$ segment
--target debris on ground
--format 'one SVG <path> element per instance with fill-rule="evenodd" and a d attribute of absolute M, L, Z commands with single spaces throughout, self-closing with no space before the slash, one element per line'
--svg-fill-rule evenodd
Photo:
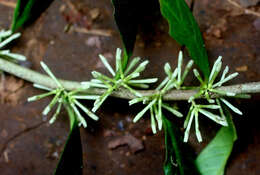
<path fill-rule="evenodd" d="M 8 135 L 8 133 L 6 129 L 4 129 L 0 132 L 2 133 L 0 134 L 2 138 L 6 138 Z"/>
<path fill-rule="evenodd" d="M 233 0 L 235 1 L 241 5 L 242 7 L 246 8 L 257 5 L 260 1 L 260 0 Z"/>
<path fill-rule="evenodd" d="M 257 18 L 253 23 L 254 26 L 256 30 L 260 31 L 260 18 Z"/>
<path fill-rule="evenodd" d="M 19 90 L 24 86 L 24 82 L 22 79 L 18 79 L 12 76 L 5 76 L 4 74 L 0 75 L 3 77 L 3 76 L 6 78 L 2 78 L 0 82 L 0 102 L 3 103 L 8 103 L 12 105 L 16 105 L 17 104 L 22 91 Z"/>
<path fill-rule="evenodd" d="M 233 15 L 233 17 L 235 13 L 235 15 L 248 14 L 253 15 L 259 17 L 260 17 L 260 14 L 259 9 L 255 8 L 257 6 L 251 6 L 253 5 L 257 5 L 257 2 L 256 4 L 254 3 L 249 3 L 249 1 L 248 0 L 244 0 L 244 2 L 241 1 L 243 0 L 239 0 L 243 3 L 242 4 L 237 2 L 238 0 L 237 1 L 233 0 L 227 0 L 227 2 L 228 2 L 236 8 L 235 11 L 238 10 L 238 12 L 235 12 Z M 258 0 L 257 0 L 258 2 L 260 1 Z M 245 2 L 248 1 L 248 3 Z"/>
<path fill-rule="evenodd" d="M 149 127 L 147 129 L 146 127 L 145 134 L 145 135 L 150 136 L 154 135 L 152 131 L 152 129 L 153 128 Z"/>
<path fill-rule="evenodd" d="M 100 15 L 100 10 L 97 8 L 93 8 L 95 9 L 91 9 L 89 12 L 90 15 L 92 20 L 94 20 L 98 19 L 98 18 Z"/>
<path fill-rule="evenodd" d="M 75 32 L 87 34 L 89 34 L 103 36 L 109 37 L 112 36 L 112 32 L 111 30 L 99 29 L 88 29 L 80 27 L 71 27 L 71 30 Z"/>
<path fill-rule="evenodd" d="M 111 59 L 112 61 L 114 57 L 112 53 L 108 52 L 107 52 L 103 54 L 102 54 L 106 59 L 107 57 L 107 59 L 109 63 Z M 105 67 L 101 60 L 99 59 L 97 59 L 95 67 L 94 66 L 95 69 L 100 68 L 105 68 Z"/>
<path fill-rule="evenodd" d="M 86 40 L 86 45 L 92 47 L 96 47 L 97 49 L 101 49 L 101 44 L 100 37 L 94 36 L 90 37 Z"/>
<path fill-rule="evenodd" d="M 112 130 L 105 130 L 103 134 L 104 137 L 110 137 L 115 136 L 115 132 Z"/>
<path fill-rule="evenodd" d="M 124 131 L 125 130 L 123 121 L 121 120 L 117 123 L 117 127 L 120 131 Z"/>
<path fill-rule="evenodd" d="M 248 70 L 248 66 L 247 65 L 243 65 L 243 66 L 236 67 L 235 70 L 239 72 L 246 72 Z"/>
<path fill-rule="evenodd" d="M 144 149 L 144 146 L 141 140 L 138 139 L 130 134 L 127 134 L 123 136 L 119 136 L 115 139 L 114 139 L 108 143 L 108 148 L 111 149 L 115 149 L 121 146 L 123 146 L 128 145 L 131 151 L 131 152 L 135 153 Z"/>
<path fill-rule="evenodd" d="M 54 159 L 58 160 L 60 156 L 59 152 L 63 151 L 62 150 L 61 147 L 62 149 L 62 145 L 57 142 L 60 142 L 60 140 L 55 141 L 51 140 L 49 140 L 45 142 L 45 146 L 47 149 L 48 150 L 46 154 L 46 158 L 50 159 L 51 160 L 56 160 Z"/>
<path fill-rule="evenodd" d="M 219 39 L 220 38 L 222 37 L 222 33 L 226 31 L 227 29 L 227 22 L 225 18 L 223 18 L 219 19 L 216 23 L 217 24 L 212 24 L 206 31 L 206 35 L 208 36 L 212 36 Z"/>
<path fill-rule="evenodd" d="M 0 4 L 10 8 L 15 8 L 16 6 L 16 2 L 13 2 L 9 0 L 0 0 Z"/>
<path fill-rule="evenodd" d="M 6 163 L 9 163 L 9 154 L 8 156 L 9 151 L 7 150 L 6 149 L 3 153 L 4 159 Z"/>
<path fill-rule="evenodd" d="M 112 35 L 112 31 L 111 30 L 103 29 L 94 29 L 93 26 L 94 21 L 98 19 L 101 14 L 100 9 L 96 8 L 90 9 L 88 8 L 80 9 L 76 6 L 71 1 L 67 0 L 65 1 L 66 3 L 62 5 L 61 5 L 59 10 L 62 15 L 67 23 L 69 24 L 65 27 L 67 32 L 73 31 L 75 32 L 89 34 L 102 36 L 106 36 L 108 37 Z"/>
<path fill-rule="evenodd" d="M 85 14 L 79 10 L 77 8 L 71 1 L 67 0 L 65 1 L 67 6 L 62 5 L 60 8 L 60 11 L 67 23 L 71 24 L 75 24 L 84 28 L 90 29 L 92 24 L 92 20 Z"/>

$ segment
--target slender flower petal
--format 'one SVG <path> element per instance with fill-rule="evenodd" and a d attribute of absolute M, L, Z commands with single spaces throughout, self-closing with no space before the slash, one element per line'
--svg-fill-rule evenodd
<path fill-rule="evenodd" d="M 238 114 L 241 115 L 242 115 L 242 112 L 237 108 L 230 103 L 226 100 L 222 98 L 220 98 L 221 101 L 233 111 Z"/>
<path fill-rule="evenodd" d="M 196 136 L 199 142 L 202 142 L 202 139 L 201 134 L 199 128 L 198 116 L 198 112 L 195 112 L 195 130 Z"/>
<path fill-rule="evenodd" d="M 225 77 L 229 70 L 229 68 L 230 67 L 226 66 L 222 74 L 220 81 L 224 80 Z"/>
<path fill-rule="evenodd" d="M 124 75 L 127 75 L 132 69 L 140 60 L 140 57 L 135 57 L 130 63 L 128 67 L 126 69 L 124 73 Z"/>
<path fill-rule="evenodd" d="M 45 72 L 53 79 L 58 86 L 59 88 L 63 88 L 61 84 L 51 71 L 45 63 L 41 61 L 40 63 Z"/>
<path fill-rule="evenodd" d="M 178 117 L 183 117 L 182 113 L 181 113 L 168 105 L 163 103 L 162 106 L 164 108 L 173 114 Z"/>
<path fill-rule="evenodd" d="M 202 85 L 204 83 L 201 76 L 200 75 L 197 69 L 193 69 L 194 74 L 196 77 L 200 82 Z"/>
<path fill-rule="evenodd" d="M 217 115 L 214 114 L 210 112 L 203 109 L 200 109 L 199 112 L 206 116 L 217 123 L 221 124 L 219 125 L 227 126 L 228 125 L 227 122 Z"/>
<path fill-rule="evenodd" d="M 50 105 L 46 105 L 48 106 L 43 110 L 42 114 L 45 115 L 47 115 L 52 108 L 58 101 L 60 97 L 61 92 L 58 92 L 49 104 Z"/>
<path fill-rule="evenodd" d="M 81 104 L 79 101 L 75 100 L 74 99 L 75 104 L 85 112 L 88 116 L 94 120 L 98 120 L 99 118 L 93 113 Z"/>
<path fill-rule="evenodd" d="M 52 95 L 56 93 L 56 90 L 53 90 L 53 91 L 46 93 L 38 95 L 31 97 L 28 98 L 27 101 L 30 102 L 38 100 L 46 97 Z"/>
<path fill-rule="evenodd" d="M 177 66 L 178 72 L 178 77 L 177 81 L 180 82 L 181 82 L 181 70 L 183 59 L 183 55 L 182 51 L 179 52 L 178 61 L 178 68 Z"/>
<path fill-rule="evenodd" d="M 155 98 L 154 100 L 147 105 L 142 111 L 137 114 L 133 120 L 134 124 L 135 123 L 143 116 L 146 111 L 150 109 L 151 106 L 155 104 L 156 100 Z"/>
<path fill-rule="evenodd" d="M 20 33 L 18 33 L 11 35 L 11 36 L 0 43 L 0 49 L 5 46 L 9 43 L 15 39 L 19 38 L 21 35 Z"/>
<path fill-rule="evenodd" d="M 172 73 L 170 64 L 168 63 L 166 63 L 164 67 L 164 69 L 165 73 L 169 76 L 167 77 L 171 77 Z"/>
<path fill-rule="evenodd" d="M 79 124 L 78 124 L 80 128 L 81 124 L 85 129 L 87 126 L 87 124 L 84 118 L 80 113 L 77 108 L 72 102 L 71 104 L 70 104 L 72 108 L 77 116 L 77 117 Z"/>
<path fill-rule="evenodd" d="M 145 79 L 133 80 L 129 80 L 129 83 L 135 83 L 133 84 L 144 83 L 153 83 L 157 82 L 158 78 L 148 78 L 150 79 Z"/>
<path fill-rule="evenodd" d="M 100 58 L 102 62 L 108 70 L 112 75 L 113 76 L 115 76 L 115 72 L 114 71 L 110 65 L 107 60 L 104 56 L 100 54 L 99 57 Z"/>
<path fill-rule="evenodd" d="M 58 115 L 60 112 L 62 105 L 62 100 L 59 100 L 59 103 L 57 108 L 54 114 L 50 120 L 49 121 L 50 124 L 53 124 L 56 120 L 58 116 Z"/>
<path fill-rule="evenodd" d="M 187 142 L 189 137 L 189 134 L 190 130 L 194 115 L 194 111 L 191 112 L 191 113 L 187 127 L 185 131 L 184 138 L 184 142 Z"/>
<path fill-rule="evenodd" d="M 181 83 L 180 86 L 184 81 L 184 80 L 192 67 L 192 66 L 194 62 L 193 60 L 190 60 L 186 66 L 184 70 L 184 72 L 181 79 Z"/>
<path fill-rule="evenodd" d="M 217 83 L 213 85 L 213 88 L 220 86 L 226 82 L 236 77 L 237 75 L 238 77 L 238 73 L 236 73 L 238 72 L 234 73 L 228 76 L 222 80 Z"/>
<path fill-rule="evenodd" d="M 151 123 L 151 127 L 154 135 L 155 133 L 156 135 L 156 125 L 154 115 L 153 109 L 151 107 L 150 109 Z"/>
<path fill-rule="evenodd" d="M 33 87 L 44 90 L 48 91 L 52 91 L 53 89 L 47 87 L 39 84 L 35 84 L 34 82 Z"/>
<path fill-rule="evenodd" d="M 218 66 L 221 61 L 222 57 L 220 55 L 217 60 L 215 62 L 211 71 L 209 78 L 209 83 L 211 81 L 215 73 Z"/>

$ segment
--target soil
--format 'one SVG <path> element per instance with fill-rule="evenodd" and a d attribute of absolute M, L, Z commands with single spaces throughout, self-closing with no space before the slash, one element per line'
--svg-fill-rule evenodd
<path fill-rule="evenodd" d="M 112 64 L 116 48 L 122 46 L 119 33 L 113 19 L 113 9 L 109 0 L 98 1 L 94 0 L 65 0 L 61 1 L 54 1 L 42 16 L 33 24 L 22 31 L 23 35 L 15 44 L 13 51 L 26 55 L 28 59 L 26 65 L 42 73 L 39 62 L 44 61 L 51 69 L 58 78 L 81 81 L 91 79 L 91 70 L 98 70 L 105 73 L 105 69 L 98 58 L 98 54 L 104 54 Z M 4 73 L 4 78 L 1 82 L 0 97 L 0 171 L 2 175 L 48 175 L 53 173 L 67 136 L 69 128 L 67 115 L 64 110 L 55 124 L 49 125 L 46 118 L 40 114 L 50 99 L 46 99 L 31 103 L 26 102 L 28 97 L 43 92 L 33 88 L 31 84 L 18 79 Z M 142 106 L 128 107 L 127 101 L 118 99 L 110 98 L 96 114 L 102 119 L 95 123 L 90 121 L 87 129 L 81 129 L 84 158 L 84 174 L 91 175 L 163 175 L 162 168 L 164 157 L 164 151 L 163 134 L 151 135 L 150 122 L 148 117 L 133 125 L 131 121 Z M 245 11 L 244 6 L 236 6 L 227 0 L 212 1 L 206 0 L 195 1 L 194 14 L 202 31 L 211 65 L 219 55 L 223 56 L 224 65 L 229 65 L 231 72 L 239 71 L 240 76 L 229 83 L 233 84 L 260 81 L 260 41 L 259 16 Z M 237 100 L 233 103 L 243 111 L 243 116 L 233 115 L 238 133 L 238 139 L 234 145 L 234 149 L 227 165 L 227 175 L 260 175 L 260 144 L 259 109 L 260 95 L 255 95 L 249 100 Z M 163 66 L 167 61 L 172 65 L 176 65 L 178 52 L 180 47 L 167 33 L 168 27 L 166 22 L 157 14 L 153 23 L 145 21 L 140 28 L 140 33 L 137 38 L 134 54 L 149 59 L 150 64 L 142 77 L 157 77 L 161 80 L 164 76 Z M 202 143 L 197 142 L 193 133 L 188 143 L 197 154 L 213 137 L 219 127 L 207 119 L 201 119 L 201 131 L 204 139 Z M 7 29 L 11 24 L 13 7 L 0 2 L 0 27 Z M 259 14 L 260 5 L 249 6 L 247 10 L 253 11 Z M 191 75 L 187 80 L 188 85 L 192 83 L 195 79 Z M 181 125 L 182 121 L 176 119 L 176 123 Z M 187 104 L 183 102 L 182 106 L 187 108 Z M 186 52 L 185 61 L 189 60 Z"/>

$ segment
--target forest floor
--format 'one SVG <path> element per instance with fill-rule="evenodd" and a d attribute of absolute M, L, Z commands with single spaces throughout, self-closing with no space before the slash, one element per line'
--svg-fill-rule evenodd
<path fill-rule="evenodd" d="M 59 78 L 81 81 L 90 79 L 92 70 L 106 71 L 97 54 L 104 54 L 113 64 L 116 47 L 122 47 L 119 33 L 113 19 L 113 10 L 110 0 L 97 1 L 93 0 L 65 0 L 61 1 L 54 1 L 42 16 L 33 24 L 22 31 L 22 36 L 15 44 L 12 51 L 26 55 L 28 60 L 24 65 L 42 73 L 39 61 L 44 61 Z M 54 170 L 68 134 L 69 126 L 66 113 L 62 112 L 57 122 L 53 125 L 49 125 L 46 118 L 40 114 L 50 99 L 46 99 L 31 103 L 26 102 L 28 97 L 41 93 L 41 91 L 33 88 L 32 84 L 4 73 L 1 77 L 0 88 L 0 175 L 50 175 Z M 88 121 L 89 125 L 87 129 L 81 129 L 81 133 L 84 156 L 84 175 L 163 175 L 162 167 L 164 158 L 164 137 L 162 133 L 153 136 L 150 126 L 150 119 L 146 117 L 136 124 L 131 123 L 133 118 L 142 106 L 129 107 L 127 101 L 118 99 L 110 98 L 96 114 L 101 118 L 98 122 Z M 224 65 L 229 65 L 231 72 L 238 71 L 240 75 L 229 83 L 233 84 L 260 81 L 260 5 L 249 1 L 221 0 L 217 1 L 201 0 L 196 1 L 193 12 L 198 22 L 204 38 L 211 65 L 219 55 L 223 56 Z M 233 103 L 243 111 L 243 117 L 234 114 L 233 118 L 237 128 L 238 138 L 227 166 L 227 175 L 260 175 L 260 119 L 259 115 L 260 95 L 255 95 L 249 100 L 237 100 Z M 161 16 L 156 14 L 145 19 L 140 28 L 135 49 L 134 55 L 149 59 L 150 63 L 142 76 L 164 78 L 163 66 L 167 61 L 176 66 L 178 52 L 181 48 L 175 41 L 168 36 L 168 26 Z M 198 143 L 193 133 L 190 137 L 189 144 L 196 154 L 213 138 L 218 128 L 214 122 L 201 118 L 202 143 Z M 10 28 L 15 1 L 0 0 L 0 28 Z M 191 84 L 195 79 L 190 75 L 186 83 Z M 175 122 L 181 126 L 183 121 L 174 118 Z M 188 106 L 183 101 L 180 106 Z M 185 61 L 189 60 L 186 52 Z"/>

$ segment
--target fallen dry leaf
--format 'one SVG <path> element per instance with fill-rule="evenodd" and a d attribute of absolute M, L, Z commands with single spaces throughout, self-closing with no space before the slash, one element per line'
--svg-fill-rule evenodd
<path fill-rule="evenodd" d="M 121 146 L 128 145 L 131 151 L 131 152 L 135 153 L 144 149 L 144 146 L 141 140 L 138 139 L 130 134 L 125 134 L 127 135 L 116 137 L 118 138 L 114 139 L 108 143 L 108 148 L 111 149 L 115 149 Z"/>

